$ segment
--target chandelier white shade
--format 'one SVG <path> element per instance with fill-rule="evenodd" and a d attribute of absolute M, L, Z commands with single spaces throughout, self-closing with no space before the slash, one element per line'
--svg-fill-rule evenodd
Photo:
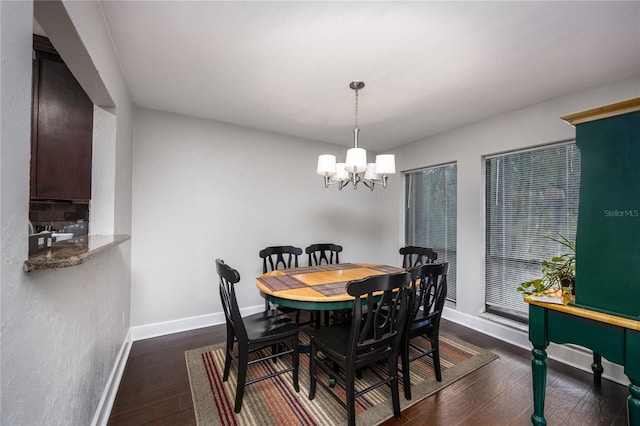
<path fill-rule="evenodd" d="M 395 156 L 391 154 L 376 155 L 375 172 L 378 175 L 390 175 L 396 173 L 395 162 Z"/>
<path fill-rule="evenodd" d="M 317 174 L 324 176 L 332 176 L 336 174 L 336 155 L 324 154 L 318 157 Z"/>
<path fill-rule="evenodd" d="M 355 126 L 353 130 L 354 138 L 354 147 L 347 150 L 345 163 L 336 163 L 336 155 L 324 154 L 319 156 L 317 166 L 317 174 L 324 177 L 325 187 L 327 187 L 331 184 L 338 184 L 338 188 L 341 189 L 352 181 L 354 189 L 357 189 L 357 184 L 361 182 L 373 191 L 375 182 L 381 182 L 386 189 L 388 176 L 396 173 L 395 164 L 395 156 L 391 154 L 376 155 L 376 163 L 367 163 L 367 154 L 365 149 L 358 147 L 358 138 L 359 130 L 357 126 L 358 98 L 358 91 L 364 87 L 364 82 L 360 81 L 354 81 L 350 83 L 350 88 L 354 90 L 356 94 L 355 113 Z"/>
<path fill-rule="evenodd" d="M 347 152 L 345 164 L 345 169 L 350 173 L 359 173 L 363 172 L 367 170 L 367 154 L 365 149 L 361 148 L 350 148 Z"/>

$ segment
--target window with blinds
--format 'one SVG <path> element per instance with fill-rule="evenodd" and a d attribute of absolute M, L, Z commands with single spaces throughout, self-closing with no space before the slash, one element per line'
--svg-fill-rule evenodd
<path fill-rule="evenodd" d="M 528 307 L 516 289 L 520 283 L 541 277 L 541 261 L 566 252 L 566 248 L 544 236 L 556 237 L 560 234 L 575 241 L 578 212 L 580 169 L 580 155 L 575 140 L 542 148 L 486 158 L 486 307 L 487 311 L 526 321 L 528 317 Z"/>
<path fill-rule="evenodd" d="M 409 172 L 405 174 L 405 244 L 433 248 L 438 254 L 437 262 L 449 262 L 447 281 L 447 299 L 456 302 L 456 254 L 457 184 L 457 167 L 455 163 L 446 165 Z"/>

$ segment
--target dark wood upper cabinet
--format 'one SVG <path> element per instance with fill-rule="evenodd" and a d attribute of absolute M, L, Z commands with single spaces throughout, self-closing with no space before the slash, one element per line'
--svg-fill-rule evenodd
<path fill-rule="evenodd" d="M 92 137 L 93 127 L 93 104 L 62 60 L 57 54 L 46 38 L 34 36 L 34 43 L 31 156 L 31 198 L 42 200 L 89 200 L 91 196 Z"/>

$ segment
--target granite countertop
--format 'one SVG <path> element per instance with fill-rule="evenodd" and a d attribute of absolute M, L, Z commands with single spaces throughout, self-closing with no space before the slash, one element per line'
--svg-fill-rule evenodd
<path fill-rule="evenodd" d="M 51 249 L 31 255 L 24 263 L 23 268 L 26 273 L 34 270 L 53 269 L 79 265 L 103 252 L 124 242 L 130 239 L 130 235 L 120 234 L 115 235 L 91 235 L 73 238 L 74 239 L 54 243 Z"/>

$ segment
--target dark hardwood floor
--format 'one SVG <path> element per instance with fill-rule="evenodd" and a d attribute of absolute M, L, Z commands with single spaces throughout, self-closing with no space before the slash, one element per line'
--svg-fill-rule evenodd
<path fill-rule="evenodd" d="M 499 358 L 404 411 L 400 420 L 389 420 L 383 425 L 529 425 L 532 411 L 531 357 L 530 351 L 519 348 L 450 322 L 443 321 L 442 330 L 495 353 Z M 109 425 L 195 425 L 195 420 L 184 355 L 187 350 L 225 341 L 225 325 L 220 325 L 134 342 L 109 420 Z M 626 425 L 626 400 L 628 392 L 626 387 L 603 379 L 601 388 L 595 388 L 590 374 L 548 359 L 547 391 L 545 413 L 549 425 Z"/>

